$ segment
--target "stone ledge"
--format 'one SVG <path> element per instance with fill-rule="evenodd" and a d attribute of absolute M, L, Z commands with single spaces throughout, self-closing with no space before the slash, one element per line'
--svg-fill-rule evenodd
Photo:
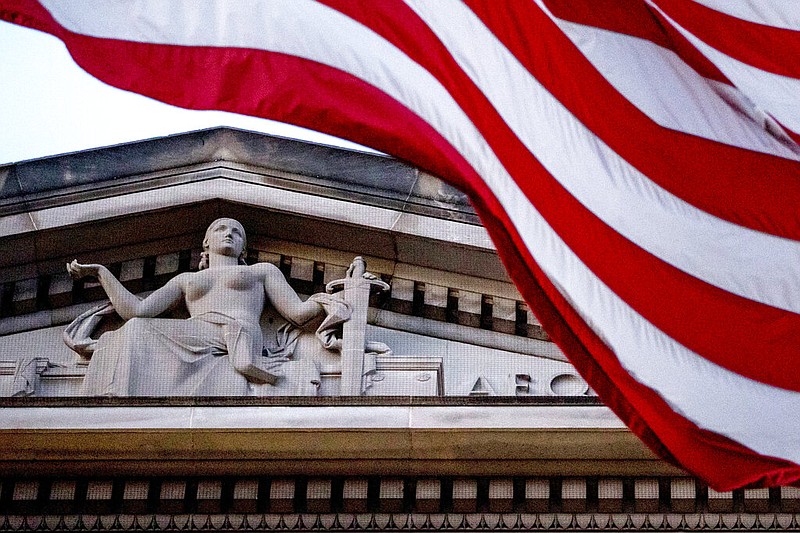
<path fill-rule="evenodd" d="M 279 406 L 283 407 L 378 406 L 495 406 L 533 405 L 546 406 L 603 406 L 601 400 L 595 396 L 462 396 L 440 397 L 402 396 L 333 396 L 321 397 L 285 396 L 281 397 L 0 397 L 0 408 L 27 408 L 76 407 L 80 408 L 121 407 L 256 407 Z"/>
<path fill-rule="evenodd" d="M 507 406 L 456 406 L 206 407 L 146 407 L 20 408 L 2 410 L 0 424 L 0 469 L 6 473 L 53 472 L 84 474 L 92 472 L 187 474 L 210 470 L 217 475 L 293 474 L 366 475 L 376 472 L 397 475 L 592 475 L 675 474 L 679 471 L 656 458 L 605 406 L 518 405 Z"/>

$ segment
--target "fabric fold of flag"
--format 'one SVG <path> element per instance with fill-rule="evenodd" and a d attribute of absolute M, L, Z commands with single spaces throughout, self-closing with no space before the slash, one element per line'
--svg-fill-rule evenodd
<path fill-rule="evenodd" d="M 408 0 L 178 1 L 136 0 L 127 3 L 0 0 L 0 19 L 48 32 L 62 39 L 79 66 L 106 83 L 186 108 L 225 110 L 309 127 L 384 151 L 438 175 L 468 193 L 516 284 L 549 333 L 601 397 L 655 452 L 705 480 L 717 490 L 800 482 L 800 374 L 795 370 L 800 350 L 800 67 L 800 17 L 780 2 L 747 3 L 712 0 L 508 0 L 499 5 L 488 0 Z"/>

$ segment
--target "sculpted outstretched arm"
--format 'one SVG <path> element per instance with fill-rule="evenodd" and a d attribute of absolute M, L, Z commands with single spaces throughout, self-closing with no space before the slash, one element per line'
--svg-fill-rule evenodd
<path fill-rule="evenodd" d="M 181 300 L 183 293 L 178 278 L 173 278 L 163 287 L 157 290 L 144 299 L 140 299 L 125 288 L 119 280 L 105 266 L 94 264 L 80 264 L 75 260 L 67 264 L 67 269 L 74 280 L 89 276 L 96 277 L 111 301 L 117 313 L 125 320 L 135 317 L 153 317 L 165 311 Z"/>
<path fill-rule="evenodd" d="M 280 314 L 295 325 L 302 326 L 320 315 L 323 311 L 322 307 L 315 301 L 302 301 L 296 293 L 287 282 L 278 268 L 268 263 L 263 265 L 266 270 L 265 279 L 265 291 L 271 303 Z"/>

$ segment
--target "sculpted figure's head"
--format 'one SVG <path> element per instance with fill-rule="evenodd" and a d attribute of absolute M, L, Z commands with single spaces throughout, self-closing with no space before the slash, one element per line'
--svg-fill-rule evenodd
<path fill-rule="evenodd" d="M 209 266 L 208 258 L 210 253 L 229 256 L 238 258 L 238 264 L 246 265 L 245 259 L 247 247 L 246 234 L 242 225 L 236 220 L 229 218 L 219 218 L 211 223 L 207 229 L 205 235 L 203 242 L 203 250 L 199 266 L 200 271 Z"/>

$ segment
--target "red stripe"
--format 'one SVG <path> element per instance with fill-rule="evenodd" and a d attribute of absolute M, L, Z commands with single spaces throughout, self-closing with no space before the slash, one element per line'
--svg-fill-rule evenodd
<path fill-rule="evenodd" d="M 800 133 L 795 132 L 789 128 L 772 117 L 780 126 L 783 130 L 796 144 L 800 145 Z"/>
<path fill-rule="evenodd" d="M 792 390 L 800 390 L 800 377 L 792 370 L 796 365 L 796 346 L 800 345 L 800 316 L 736 296 L 701 281 L 661 261 L 621 236 L 593 215 L 560 186 L 510 131 L 482 94 L 463 73 L 438 40 L 414 13 L 388 0 L 380 3 L 370 2 L 361 5 L 330 0 L 329 4 L 378 32 L 436 75 L 452 94 L 486 138 L 493 150 L 530 200 L 567 244 L 598 277 L 649 321 L 682 344 L 725 368 L 759 381 Z M 740 348 L 746 344 L 752 353 L 764 354 L 761 358 L 745 357 Z M 550 47 L 549 53 L 557 57 L 559 52 Z M 545 31 L 539 24 L 537 32 Z"/>
<path fill-rule="evenodd" d="M 680 33 L 664 21 L 660 14 L 652 12 L 649 7 L 640 0 L 543 0 L 548 9 L 559 19 L 629 35 L 650 41 L 664 48 L 675 51 L 696 71 L 704 77 L 732 85 L 725 75 Z"/>
<path fill-rule="evenodd" d="M 60 38 L 62 34 L 63 29 L 52 17 L 49 12 L 45 9 L 35 0 L 3 0 L 0 4 L 0 20 L 24 26 L 41 31 L 49 33 Z"/>
<path fill-rule="evenodd" d="M 657 4 L 675 22 L 707 44 L 719 51 L 731 57 L 761 70 L 788 77 L 800 78 L 800 32 L 746 21 L 687 0 L 658 0 Z"/>
<path fill-rule="evenodd" d="M 787 462 L 761 457 L 723 438 L 700 430 L 673 413 L 658 396 L 634 381 L 621 368 L 613 355 L 575 313 L 542 273 L 524 249 L 518 235 L 511 228 L 510 222 L 486 187 L 463 160 L 434 132 L 418 124 L 419 119 L 397 104 L 377 98 L 366 112 L 375 116 L 364 116 L 363 104 L 346 93 L 328 90 L 327 85 L 332 82 L 317 71 L 308 77 L 303 73 L 315 64 L 297 60 L 283 62 L 289 90 L 294 96 L 285 109 L 273 109 L 268 118 L 291 120 L 303 126 L 315 118 L 325 119 L 316 128 L 331 133 L 344 130 L 351 134 L 343 137 L 364 143 L 363 125 L 380 122 L 379 135 L 367 143 L 389 152 L 386 145 L 394 143 L 394 151 L 426 168 L 434 170 L 457 185 L 465 185 L 518 284 L 546 327 L 571 356 L 592 385 L 628 424 L 652 446 L 659 447 L 658 438 L 648 428 L 649 423 L 674 450 L 685 454 L 684 465 L 705 478 L 716 478 L 714 486 L 721 490 L 752 482 L 788 483 L 799 478 L 797 467 Z M 190 90 L 198 89 L 178 77 L 174 90 Z M 325 121 L 342 117 L 355 121 L 334 126 Z M 435 148 L 418 147 L 418 135 L 424 135 L 424 144 Z M 236 72 L 235 81 L 240 84 L 243 72 Z M 592 362 L 590 351 L 598 358 L 599 364 Z M 636 408 L 626 400 L 625 394 L 635 402 Z M 164 68 L 159 74 L 166 74 L 170 69 Z M 335 115 L 325 116 L 333 108 Z M 542 288 L 535 282 L 541 280 Z"/>
<path fill-rule="evenodd" d="M 782 158 L 727 145 L 659 126 L 616 91 L 545 14 L 528 0 L 507 0 L 502 11 L 478 0 L 466 0 L 473 10 L 537 80 L 613 150 L 650 179 L 668 191 L 702 210 L 729 221 L 760 231 L 794 239 L 800 239 L 800 213 L 795 207 L 800 204 L 800 163 Z M 532 35 L 519 32 L 520 28 L 536 28 Z"/>
<path fill-rule="evenodd" d="M 282 121 L 344 138 L 389 153 L 395 149 L 398 141 L 389 120 L 396 116 L 406 131 L 403 146 L 404 157 L 415 160 L 438 161 L 442 158 L 431 155 L 454 150 L 428 124 L 381 91 L 348 74 L 315 62 L 281 54 L 250 50 L 154 45 L 88 37 L 69 33 L 64 38 L 76 62 L 88 72 L 108 84 L 178 106 L 191 109 L 217 109 Z M 317 87 L 313 94 L 320 101 L 335 101 L 345 95 L 351 103 L 347 106 L 322 106 L 309 103 L 297 87 Z M 437 174 L 451 172 L 450 167 L 428 167 L 429 171 Z"/>

